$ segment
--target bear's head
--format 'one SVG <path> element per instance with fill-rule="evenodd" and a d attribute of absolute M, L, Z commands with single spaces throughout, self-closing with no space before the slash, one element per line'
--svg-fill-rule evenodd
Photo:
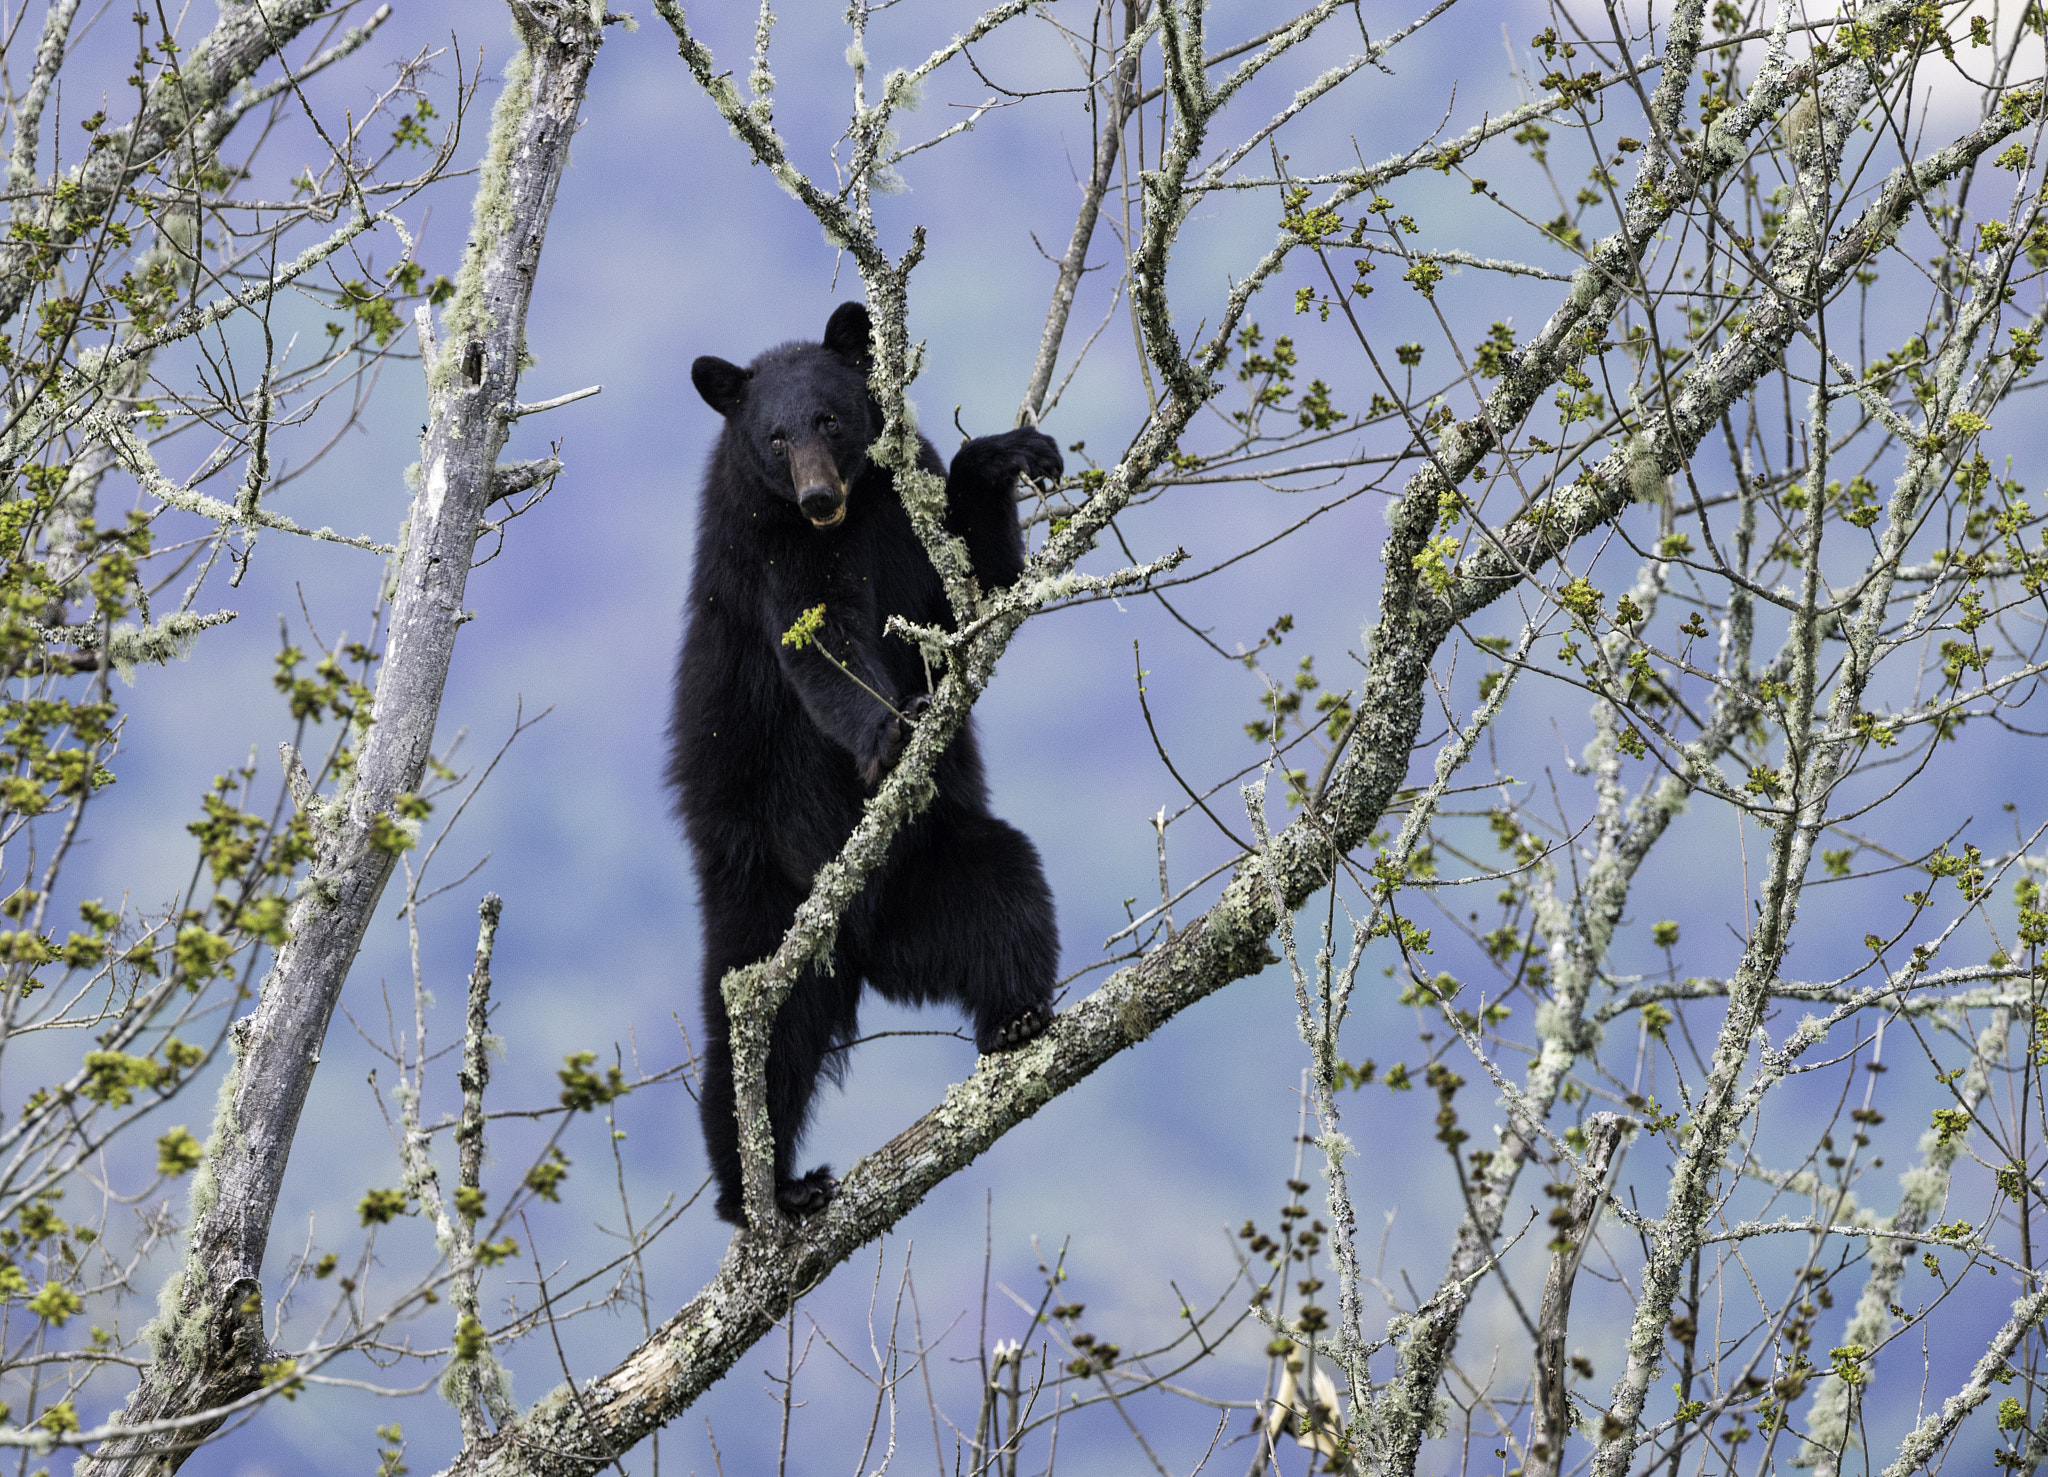
<path fill-rule="evenodd" d="M 863 304 L 848 301 L 832 312 L 821 344 L 791 343 L 766 352 L 745 368 L 708 355 L 693 362 L 691 378 L 702 398 L 727 421 L 727 440 L 750 461 L 759 478 L 778 497 L 793 503 L 817 530 L 835 529 L 846 520 L 849 486 L 865 464 L 867 449 L 880 430 L 880 415 L 866 384 L 871 363 L 869 314 Z"/>

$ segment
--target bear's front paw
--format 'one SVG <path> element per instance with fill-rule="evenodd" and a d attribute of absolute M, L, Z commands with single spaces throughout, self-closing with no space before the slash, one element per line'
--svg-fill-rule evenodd
<path fill-rule="evenodd" d="M 890 712 L 882 726 L 879 748 L 861 763 L 859 772 L 865 786 L 871 790 L 877 787 L 883 777 L 893 769 L 914 726 L 931 705 L 929 694 L 918 694 L 903 705 L 901 716 Z"/>
<path fill-rule="evenodd" d="M 1023 428 L 970 441 L 955 458 L 955 469 L 965 459 L 971 472 L 996 480 L 1009 480 L 1020 475 L 1034 481 L 1058 479 L 1064 472 L 1063 457 L 1056 441 L 1034 428 Z"/>
<path fill-rule="evenodd" d="M 1018 458 L 1019 469 L 1033 481 L 1056 480 L 1064 474 L 1064 462 L 1060 447 L 1051 437 L 1033 428 L 1026 428 L 1007 433 L 1013 442 L 1013 454 Z"/>
<path fill-rule="evenodd" d="M 978 1052 L 988 1054 L 1013 1050 L 1042 1035 L 1054 1019 L 1049 1007 L 1033 1006 L 990 1030 L 983 1032 L 977 1043 Z"/>
<path fill-rule="evenodd" d="M 829 1166 L 821 1165 L 801 1178 L 786 1180 L 778 1185 L 776 1195 L 778 1205 L 782 1212 L 793 1219 L 802 1219 L 823 1211 L 836 1193 L 837 1185 Z"/>

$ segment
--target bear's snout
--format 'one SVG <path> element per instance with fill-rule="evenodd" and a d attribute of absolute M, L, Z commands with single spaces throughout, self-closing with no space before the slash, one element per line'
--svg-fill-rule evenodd
<path fill-rule="evenodd" d="M 828 445 L 821 441 L 814 441 L 791 449 L 790 466 L 799 509 L 815 528 L 826 529 L 838 526 L 845 519 L 847 492 Z"/>
<path fill-rule="evenodd" d="M 822 486 L 814 485 L 799 492 L 799 508 L 813 525 L 821 529 L 835 527 L 845 519 L 845 496 L 843 490 Z"/>

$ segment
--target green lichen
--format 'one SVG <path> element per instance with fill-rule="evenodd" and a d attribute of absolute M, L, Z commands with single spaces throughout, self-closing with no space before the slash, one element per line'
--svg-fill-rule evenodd
<path fill-rule="evenodd" d="M 387 604 L 395 601 L 400 578 L 409 546 L 411 521 L 409 517 L 401 523 L 393 552 L 387 557 L 379 599 Z M 420 491 L 415 474 L 417 467 L 417 463 L 407 474 L 407 482 L 416 499 Z"/>
<path fill-rule="evenodd" d="M 196 1172 L 189 1195 L 189 1225 L 196 1225 L 210 1216 L 217 1204 L 219 1191 L 216 1179 L 216 1165 L 230 1152 L 245 1147 L 235 1111 L 241 1064 L 237 1036 L 230 1034 L 229 1049 L 234 1059 L 221 1084 L 201 1166 Z"/>
<path fill-rule="evenodd" d="M 154 1358 L 162 1360 L 168 1351 L 178 1347 L 177 1333 L 181 1320 L 181 1308 L 184 1273 L 180 1269 L 170 1275 L 159 1290 L 156 1316 L 148 1321 L 140 1331 L 142 1338 L 151 1350 Z"/>
<path fill-rule="evenodd" d="M 203 616 L 187 612 L 175 612 L 151 624 L 139 627 L 127 622 L 114 627 L 107 644 L 108 660 L 126 684 L 133 685 L 135 667 L 145 663 L 163 664 L 185 658 L 202 630 L 233 618 L 229 611 Z"/>
<path fill-rule="evenodd" d="M 1630 437 L 1626 445 L 1626 476 L 1633 502 L 1661 505 L 1668 501 L 1670 480 L 1658 459 L 1652 439 L 1638 432 Z"/>
<path fill-rule="evenodd" d="M 884 85 L 884 97 L 891 107 L 906 111 L 915 111 L 923 101 L 922 85 L 903 69 L 899 68 L 889 72 Z"/>
<path fill-rule="evenodd" d="M 1534 1024 L 1539 1039 L 1555 1042 L 1576 1055 L 1587 1055 L 1597 1048 L 1604 1034 L 1601 1025 L 1581 1019 L 1574 1011 L 1550 999 L 1537 1003 L 1534 1014 Z"/>
<path fill-rule="evenodd" d="M 241 1066 L 236 1034 L 231 1032 L 227 1044 L 233 1060 L 220 1086 L 204 1157 L 192 1181 L 188 1201 L 188 1232 L 206 1220 L 217 1206 L 219 1195 L 216 1166 L 226 1152 L 244 1144 L 233 1110 Z M 158 1295 L 156 1315 L 140 1331 L 157 1360 L 173 1359 L 187 1369 L 197 1368 L 204 1354 L 205 1319 L 186 1315 L 183 1291 L 188 1271 L 197 1273 L 188 1250 L 186 1264 L 167 1278 Z"/>
<path fill-rule="evenodd" d="M 1024 600 L 1034 606 L 1053 602 L 1064 598 L 1081 587 L 1081 579 L 1070 570 L 1055 577 L 1036 581 L 1026 589 L 1023 595 Z"/>
<path fill-rule="evenodd" d="M 572 1406 L 575 1392 L 567 1385 L 559 1385 L 539 1400 L 527 1417 L 528 1422 L 545 1422 L 555 1419 Z"/>
<path fill-rule="evenodd" d="M 497 325 L 484 303 L 484 262 L 514 221 L 509 189 L 510 163 L 532 95 L 532 60 L 523 45 L 506 64 L 503 89 L 497 102 L 474 201 L 472 229 L 456 283 L 456 290 L 442 318 L 441 351 L 428 372 L 430 387 L 437 392 L 447 389 L 470 341 L 487 336 Z"/>
<path fill-rule="evenodd" d="M 510 1373 L 487 1349 L 472 1361 L 452 1360 L 436 1387 L 443 1398 L 454 1409 L 461 1410 L 474 1402 L 493 1412 L 516 1410 Z"/>

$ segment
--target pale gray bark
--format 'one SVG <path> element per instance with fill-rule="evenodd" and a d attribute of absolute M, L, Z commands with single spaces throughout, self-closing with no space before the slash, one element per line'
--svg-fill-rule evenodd
<path fill-rule="evenodd" d="M 204 1413 L 261 1387 L 269 1349 L 261 1321 L 261 1272 L 272 1215 L 330 1016 L 404 840 L 394 806 L 421 783 L 454 646 L 476 538 L 515 401 L 526 313 L 552 204 L 601 32 L 587 6 L 526 0 L 513 8 L 526 48 L 507 76 L 481 177 L 475 221 L 440 353 L 425 345 L 430 391 L 423 468 L 391 588 L 388 636 L 372 714 L 355 735 L 359 750 L 353 782 L 330 803 L 314 798 L 294 755 L 286 752 L 296 800 L 312 817 L 319 847 L 256 1010 L 232 1032 L 236 1054 L 193 1203 L 188 1256 L 162 1299 L 152 1364 L 126 1407 L 126 1426 L 181 1425 L 104 1442 L 84 1470 L 95 1473 L 172 1473 L 219 1422 Z M 238 25 L 255 16 L 253 7 L 233 13 Z"/>
<path fill-rule="evenodd" d="M 8 174 L 8 188 L 15 193 L 33 185 L 38 151 L 41 115 L 61 64 L 80 0 L 51 0 L 27 88 L 13 112 L 12 125 L 14 136 Z"/>

